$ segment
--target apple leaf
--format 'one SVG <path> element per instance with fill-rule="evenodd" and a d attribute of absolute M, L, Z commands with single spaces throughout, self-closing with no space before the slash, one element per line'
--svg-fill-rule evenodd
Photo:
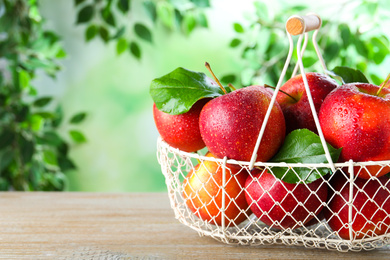
<path fill-rule="evenodd" d="M 348 67 L 338 66 L 331 71 L 328 71 L 329 75 L 338 78 L 340 78 L 343 84 L 350 83 L 354 83 L 358 82 L 363 83 L 369 83 L 369 82 L 363 73 L 359 70 L 353 69 Z"/>
<path fill-rule="evenodd" d="M 269 161 L 273 162 L 302 163 L 326 163 L 328 162 L 319 136 L 313 132 L 307 129 L 297 129 L 287 135 L 284 143 L 277 154 Z M 288 183 L 300 183 L 302 180 L 306 183 L 310 183 L 332 171 L 328 167 L 314 169 L 306 167 L 295 167 L 291 168 L 287 167 L 273 167 L 272 170 L 273 174 L 278 178 Z M 333 162 L 337 162 L 341 152 L 341 149 L 334 149 L 331 145 L 327 144 Z"/>
<path fill-rule="evenodd" d="M 166 75 L 155 79 L 151 82 L 150 89 L 150 94 L 156 106 L 159 110 L 172 115 L 181 114 L 189 111 L 193 104 L 194 104 L 199 100 L 203 98 L 213 98 L 224 94 L 219 86 L 215 83 L 203 73 L 191 71 L 180 67 Z"/>

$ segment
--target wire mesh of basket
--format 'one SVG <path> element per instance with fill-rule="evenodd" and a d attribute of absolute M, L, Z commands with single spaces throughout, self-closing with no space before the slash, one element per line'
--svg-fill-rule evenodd
<path fill-rule="evenodd" d="M 225 158 L 217 158 L 206 152 L 189 153 L 170 146 L 160 136 L 158 140 L 157 157 L 166 181 L 170 202 L 176 218 L 185 225 L 195 230 L 202 236 L 208 236 L 228 244 L 249 245 L 280 244 L 344 251 L 353 251 L 370 250 L 390 244 L 390 179 L 386 176 L 377 177 L 379 172 L 390 172 L 390 161 L 379 161 L 355 162 L 351 160 L 343 163 L 333 162 L 319 123 L 305 74 L 302 58 L 308 39 L 308 32 L 314 30 L 312 40 L 320 62 L 326 74 L 327 70 L 316 42 L 316 36 L 321 25 L 321 18 L 313 13 L 305 16 L 293 16 L 286 22 L 286 30 L 290 45 L 288 56 L 265 117 L 250 161 L 239 161 Z M 293 76 L 300 70 L 323 148 L 328 162 L 318 164 L 274 162 L 256 162 L 256 154 L 262 139 L 268 119 L 278 91 L 282 83 L 294 49 L 293 35 L 298 35 L 297 47 L 298 61 L 293 72 Z M 299 180 L 298 184 L 287 183 L 274 176 L 276 171 L 295 175 Z M 298 171 L 306 171 L 306 179 L 313 175 L 321 176 L 315 181 L 311 182 L 299 176 Z M 363 179 L 358 176 L 370 172 L 370 179 Z"/>

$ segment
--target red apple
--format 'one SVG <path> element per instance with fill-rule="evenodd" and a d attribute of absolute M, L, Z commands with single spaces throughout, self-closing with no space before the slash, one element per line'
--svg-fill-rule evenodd
<path fill-rule="evenodd" d="M 223 178 L 223 166 L 216 162 L 206 160 L 195 166 L 195 168 L 189 172 L 183 183 L 183 196 L 189 209 L 203 220 L 207 221 L 212 224 L 218 225 L 222 225 L 222 218 Z M 225 226 L 231 226 L 234 224 L 238 224 L 245 220 L 251 213 L 245 198 L 244 187 L 248 172 L 240 167 L 233 165 L 227 165 L 225 180 Z M 215 157 L 211 153 L 207 153 L 207 157 Z"/>
<path fill-rule="evenodd" d="M 326 183 L 322 178 L 308 184 L 301 183 L 295 184 L 287 183 L 277 178 L 266 170 L 261 170 L 255 169 L 247 179 L 245 184 L 246 190 L 246 199 L 253 213 L 263 222 L 269 226 L 274 228 L 283 229 L 289 228 L 294 229 L 306 224 L 320 213 L 327 198 L 328 188 Z"/>
<path fill-rule="evenodd" d="M 158 110 L 155 104 L 153 106 L 153 113 L 155 124 L 162 139 L 170 145 L 181 150 L 188 152 L 193 152 L 201 149 L 205 147 L 205 145 L 202 139 L 199 128 L 199 117 L 202 107 L 211 99 L 201 99 L 193 105 L 189 111 L 183 114 L 175 115 L 168 114 Z"/>
<path fill-rule="evenodd" d="M 379 88 L 378 86 L 366 83 L 350 83 L 339 87 L 330 93 L 325 99 L 319 112 L 319 121 L 326 141 L 334 147 L 342 149 L 339 161 L 347 161 L 351 159 L 356 162 L 361 161 L 371 161 L 390 160 L 390 89 L 383 88 L 378 95 Z M 362 178 L 369 178 L 372 176 L 380 177 L 390 171 L 390 167 L 374 166 L 369 166 L 359 171 L 355 167 L 355 174 Z"/>
<path fill-rule="evenodd" d="M 318 132 L 312 113 L 302 77 L 301 74 L 290 79 L 281 87 L 276 99 L 280 106 L 284 114 L 286 122 L 286 132 L 288 133 L 296 129 L 306 128 L 316 133 Z M 311 72 L 305 74 L 307 79 L 313 101 L 317 114 L 326 96 L 334 89 L 338 86 L 337 82 L 328 76 L 318 73 Z"/>
<path fill-rule="evenodd" d="M 199 121 L 200 127 L 200 132 L 205 143 L 208 148 L 212 153 L 221 158 L 227 156 L 228 158 L 243 161 L 250 161 L 264 118 L 272 97 L 270 93 L 263 86 L 249 86 L 234 91 L 214 99 L 207 103 L 203 108 L 201 112 Z M 285 137 L 285 122 L 283 114 L 276 101 L 271 112 L 257 155 L 257 161 L 267 161 L 276 153 L 283 142 Z"/>
<path fill-rule="evenodd" d="M 374 236 L 390 233 L 390 179 L 386 176 L 368 179 L 356 178 L 353 185 L 352 214 L 352 223 L 349 224 L 349 204 L 350 183 L 344 174 L 340 173 L 334 176 L 331 181 L 332 191 L 327 204 L 329 206 L 324 209 L 324 214 L 329 225 L 342 239 L 355 239 L 368 238 Z M 350 237 L 349 228 L 352 227 L 352 237 Z"/>

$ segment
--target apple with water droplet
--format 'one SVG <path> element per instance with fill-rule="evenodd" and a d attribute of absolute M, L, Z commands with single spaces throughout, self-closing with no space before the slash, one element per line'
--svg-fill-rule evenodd
<path fill-rule="evenodd" d="M 329 200 L 325 209 L 324 207 L 324 215 L 329 226 L 343 239 L 359 239 L 373 237 L 384 234 L 390 233 L 390 179 L 386 176 L 368 179 L 357 178 L 353 180 L 353 188 L 352 197 L 350 201 L 350 185 L 349 178 L 341 173 L 337 173 L 331 177 L 330 184 L 331 186 Z M 349 222 L 349 215 L 350 213 L 352 222 Z M 350 234 L 350 227 L 352 232 Z M 350 206 L 352 210 L 350 212 Z"/>
<path fill-rule="evenodd" d="M 204 143 L 200 133 L 199 126 L 199 116 L 203 106 L 211 99 L 207 98 L 198 101 L 194 104 L 188 112 L 182 114 L 174 115 L 169 114 L 161 111 L 153 103 L 153 113 L 155 124 L 160 135 L 163 140 L 173 147 L 178 148 L 183 151 L 190 152 L 194 152 L 201 149 L 205 147 L 205 143 Z"/>
<path fill-rule="evenodd" d="M 308 184 L 302 183 L 287 183 L 277 178 L 267 170 L 261 170 L 255 168 L 248 177 L 245 184 L 246 190 L 246 199 L 251 208 L 252 212 L 263 222 L 269 226 L 274 228 L 281 229 L 289 228 L 294 229 L 302 226 L 310 221 L 321 212 L 327 199 L 328 187 L 324 179 L 320 178 Z"/>
<path fill-rule="evenodd" d="M 318 132 L 312 113 L 307 93 L 304 84 L 302 75 L 298 75 L 288 80 L 285 84 L 284 83 L 281 87 L 276 99 L 280 106 L 284 114 L 286 122 L 286 132 L 288 133 L 296 129 L 306 128 L 316 133 Z M 320 108 L 326 96 L 334 89 L 338 86 L 337 82 L 328 76 L 326 75 L 314 72 L 305 73 L 315 109 L 318 114 Z"/>
<path fill-rule="evenodd" d="M 250 209 L 245 198 L 245 194 L 244 187 L 248 172 L 244 169 L 236 165 L 226 165 L 225 187 L 223 184 L 223 164 L 210 160 L 204 160 L 193 168 L 187 175 L 183 182 L 183 196 L 189 209 L 196 215 L 203 220 L 215 225 L 221 226 L 224 214 L 225 226 L 230 226 L 237 225 L 246 220 L 251 213 Z M 205 157 L 216 158 L 212 153 L 208 152 Z M 225 209 L 222 213 L 223 201 L 223 197 L 225 197 Z"/>
<path fill-rule="evenodd" d="M 349 83 L 341 86 L 332 91 L 325 99 L 319 111 L 319 121 L 326 141 L 335 148 L 342 148 L 339 160 L 341 162 L 352 160 L 356 162 L 373 161 L 390 160 L 390 89 L 381 87 L 367 83 Z M 359 177 L 368 179 L 372 176 L 380 177 L 390 171 L 390 167 L 383 167 L 379 165 L 375 165 L 360 169 L 355 167 L 355 174 Z"/>
<path fill-rule="evenodd" d="M 208 148 L 212 153 L 221 158 L 226 156 L 230 159 L 242 161 L 250 161 L 250 160 L 272 96 L 263 86 L 248 86 L 231 92 L 222 96 L 216 98 L 207 103 L 202 109 L 199 120 L 200 128 L 200 132 L 205 143 Z M 275 102 L 270 114 L 260 146 L 257 152 L 257 157 L 256 161 L 268 161 L 278 150 L 284 141 L 285 135 L 285 119 L 279 105 Z"/>

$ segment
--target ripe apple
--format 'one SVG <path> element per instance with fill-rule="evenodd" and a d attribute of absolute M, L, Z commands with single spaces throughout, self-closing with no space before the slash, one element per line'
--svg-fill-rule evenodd
<path fill-rule="evenodd" d="M 153 113 L 155 124 L 162 139 L 170 145 L 181 150 L 188 152 L 194 152 L 201 149 L 205 147 L 205 144 L 202 139 L 199 128 L 199 117 L 202 107 L 211 99 L 201 99 L 194 104 L 189 111 L 183 114 L 176 115 L 172 115 L 158 110 L 155 104 L 153 104 Z"/>
<path fill-rule="evenodd" d="M 276 99 L 280 106 L 284 114 L 286 122 L 286 132 L 288 133 L 296 129 L 306 128 L 316 133 L 318 132 L 312 113 L 302 77 L 302 75 L 298 75 L 288 80 L 288 81 L 281 87 Z M 338 86 L 337 82 L 328 76 L 318 73 L 310 72 L 305 74 L 316 111 L 318 113 L 322 103 L 327 95 Z"/>
<path fill-rule="evenodd" d="M 308 184 L 300 183 L 295 184 L 287 183 L 277 178 L 266 170 L 255 169 L 248 177 L 245 184 L 246 190 L 246 199 L 253 213 L 264 223 L 271 227 L 281 229 L 291 228 L 294 229 L 306 224 L 322 211 L 323 205 L 327 198 L 328 190 L 327 184 L 321 178 Z"/>
<path fill-rule="evenodd" d="M 368 179 L 356 178 L 353 185 L 352 214 L 352 223 L 349 224 L 349 204 L 350 183 L 344 174 L 340 173 L 334 176 L 331 181 L 331 186 L 328 207 L 324 208 L 324 214 L 329 225 L 342 239 L 351 239 L 349 232 L 350 224 L 352 228 L 352 238 L 357 239 L 366 238 L 390 232 L 390 179 L 386 176 Z"/>
<path fill-rule="evenodd" d="M 263 121 L 272 97 L 270 93 L 262 86 L 248 86 L 218 97 L 207 103 L 202 109 L 199 120 L 201 135 L 210 152 L 221 158 L 225 156 L 231 159 L 242 161 L 250 161 Z M 257 154 L 257 161 L 267 161 L 276 153 L 283 142 L 285 137 L 285 122 L 284 117 L 279 105 L 275 102 L 271 113 L 259 148 Z"/>
<path fill-rule="evenodd" d="M 378 86 L 366 83 L 350 83 L 339 87 L 330 93 L 325 99 L 319 111 L 319 121 L 326 141 L 335 148 L 342 148 L 341 154 L 339 158 L 341 162 L 350 160 L 357 161 L 371 161 L 390 160 L 390 89 L 384 88 L 380 89 Z M 374 166 L 369 166 L 361 169 L 355 168 L 355 174 L 359 177 L 368 179 L 372 176 L 380 177 L 390 171 L 390 167 Z"/>
<path fill-rule="evenodd" d="M 223 190 L 223 166 L 216 162 L 205 160 L 188 173 L 187 177 L 183 180 L 183 195 L 190 210 L 203 220 L 216 225 L 222 225 L 222 214 L 221 210 L 222 206 Z M 244 185 L 249 172 L 234 165 L 227 165 L 226 169 L 225 184 L 225 223 L 226 227 L 238 224 L 245 220 L 251 213 L 245 198 Z M 205 155 L 208 157 L 216 157 L 209 152 Z"/>

